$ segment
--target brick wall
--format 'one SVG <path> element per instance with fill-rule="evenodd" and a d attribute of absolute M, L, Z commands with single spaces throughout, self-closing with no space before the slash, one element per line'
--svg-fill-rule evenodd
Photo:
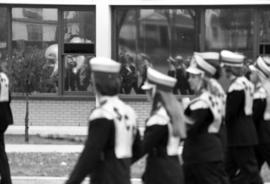
<path fill-rule="evenodd" d="M 82 100 L 43 100 L 45 99 L 40 100 L 32 99 L 29 105 L 30 112 L 29 121 L 30 125 L 35 125 L 33 126 L 42 125 L 51 125 L 49 126 L 57 125 L 61 126 L 65 125 L 70 126 L 83 126 L 87 125 L 87 119 L 89 115 L 90 110 L 94 107 L 96 101 Z M 25 109 L 25 101 L 18 99 L 14 99 L 11 104 L 12 109 L 14 118 L 14 125 L 24 125 Z M 149 114 L 151 106 L 149 102 L 145 101 L 137 101 L 131 100 L 133 101 L 125 101 L 129 104 L 134 108 L 137 113 L 139 123 L 143 123 Z"/>

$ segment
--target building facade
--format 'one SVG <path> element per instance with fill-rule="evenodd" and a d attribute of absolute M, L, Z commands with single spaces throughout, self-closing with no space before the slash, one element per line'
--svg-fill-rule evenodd
<path fill-rule="evenodd" d="M 133 0 L 129 2 L 122 0 L 79 0 L 75 1 L 45 0 L 36 1 L 32 0 L 0 0 L 0 63 L 8 65 L 13 95 L 12 107 L 16 125 L 22 125 L 24 121 L 25 106 L 24 95 L 26 91 L 31 92 L 30 103 L 30 125 L 86 125 L 89 113 L 95 104 L 91 83 L 91 73 L 88 61 L 95 56 L 104 56 L 112 58 L 123 64 L 121 97 L 135 108 L 139 115 L 139 121 L 143 123 L 151 108 L 140 88 L 144 78 L 145 67 L 150 65 L 164 73 L 168 72 L 170 66 L 167 61 L 168 57 L 182 56 L 183 66 L 187 66 L 194 51 L 218 51 L 226 49 L 242 53 L 246 56 L 246 62 L 253 62 L 257 56 L 270 54 L 270 23 L 268 17 L 270 13 L 270 2 L 266 0 L 252 0 L 248 1 L 238 0 L 231 1 L 213 0 L 202 2 L 198 0 L 191 1 L 183 0 Z M 181 92 L 185 95 L 192 95 L 191 92 Z M 226 87 L 226 81 L 223 82 Z"/>

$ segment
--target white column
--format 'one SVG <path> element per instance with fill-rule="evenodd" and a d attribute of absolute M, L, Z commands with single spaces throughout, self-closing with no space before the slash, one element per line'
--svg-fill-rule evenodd
<path fill-rule="evenodd" d="M 108 0 L 97 0 L 96 3 L 96 56 L 100 56 L 107 57 L 111 58 L 111 34 L 112 36 L 111 30 L 112 32 L 111 23 L 111 10 L 109 5 Z"/>

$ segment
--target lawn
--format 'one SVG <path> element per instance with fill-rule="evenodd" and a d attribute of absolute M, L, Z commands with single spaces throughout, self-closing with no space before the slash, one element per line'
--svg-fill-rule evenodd
<path fill-rule="evenodd" d="M 8 153 L 9 160 L 12 176 L 46 176 L 63 177 L 68 176 L 72 169 L 77 159 L 78 159 L 79 153 Z M 132 177 L 140 177 L 143 171 L 144 167 L 144 159 L 136 163 L 132 168 Z"/>
<path fill-rule="evenodd" d="M 64 177 L 68 176 L 72 169 L 80 153 L 8 153 L 9 161 L 10 162 L 11 172 L 13 176 L 45 176 Z M 145 161 L 146 160 L 142 159 L 132 166 L 131 171 L 131 176 L 136 178 L 141 176 L 144 170 Z M 262 170 L 262 175 L 265 181 L 270 182 L 270 171 L 265 164 Z"/>
<path fill-rule="evenodd" d="M 77 160 L 79 156 L 79 153 L 8 153 L 12 176 L 45 176 L 64 177 L 68 176 Z M 49 136 L 45 137 L 37 136 L 31 136 L 29 143 L 32 144 L 83 144 L 85 137 L 65 137 Z M 133 165 L 131 169 L 131 177 L 140 177 L 144 171 L 145 159 L 142 159 Z M 9 136 L 5 136 L 6 142 L 8 144 L 25 144 L 23 136 L 7 135 Z M 261 173 L 265 182 L 270 182 L 270 171 L 265 164 Z"/>

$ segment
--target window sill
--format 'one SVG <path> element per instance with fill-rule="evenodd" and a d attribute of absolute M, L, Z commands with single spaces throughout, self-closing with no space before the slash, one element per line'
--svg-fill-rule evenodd
<path fill-rule="evenodd" d="M 62 96 L 58 96 L 57 94 L 53 93 L 54 94 L 48 93 L 40 93 L 38 94 L 31 94 L 29 97 L 30 100 L 57 100 L 61 101 L 65 100 L 84 101 L 91 101 L 95 100 L 95 96 L 91 94 L 84 93 L 84 95 L 80 94 L 74 94 L 76 93 L 71 94 L 67 94 Z M 128 101 L 126 102 L 133 101 L 143 102 L 147 101 L 147 96 L 143 94 L 141 95 L 130 95 L 120 94 L 119 97 L 124 101 Z M 13 93 L 12 95 L 12 99 L 17 100 L 23 100 L 25 99 L 25 95 L 22 93 Z M 183 97 L 187 97 L 193 98 L 193 95 L 183 95 Z M 181 100 L 182 96 L 178 95 L 177 94 L 177 98 Z"/>

